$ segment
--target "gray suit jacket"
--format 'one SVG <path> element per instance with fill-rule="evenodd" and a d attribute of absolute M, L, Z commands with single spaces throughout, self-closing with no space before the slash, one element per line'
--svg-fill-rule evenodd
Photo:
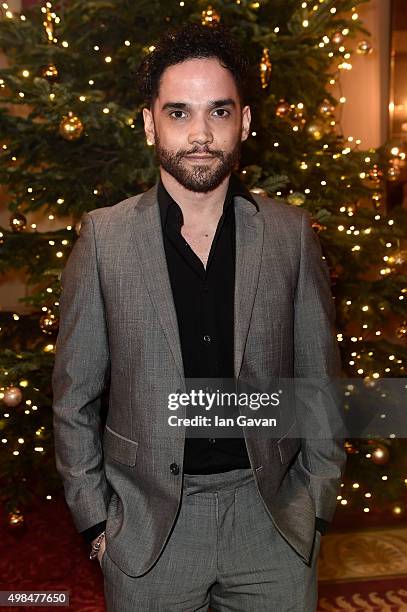
<path fill-rule="evenodd" d="M 130 577 L 144 574 L 157 559 L 171 531 L 180 503 L 185 429 L 165 426 L 168 415 L 165 399 L 169 392 L 184 388 L 183 367 L 176 315 L 167 268 L 155 185 L 145 193 L 129 198 L 113 206 L 94 210 L 83 215 L 81 230 L 61 277 L 60 323 L 52 381 L 56 464 L 63 481 L 66 500 L 79 532 L 107 519 L 106 544 L 111 559 Z M 259 210 L 242 197 L 235 198 L 236 224 L 235 349 L 235 378 L 256 384 L 256 380 L 278 377 L 340 377 L 340 360 L 334 332 L 334 308 L 327 267 L 307 211 L 257 195 Z M 310 561 L 315 531 L 315 516 L 331 521 L 345 463 L 345 454 L 340 440 L 292 438 L 292 429 L 278 440 L 245 432 L 247 451 L 261 498 L 276 527 L 306 563 Z M 100 419 L 101 394 L 110 376 L 109 407 L 105 428 Z"/>

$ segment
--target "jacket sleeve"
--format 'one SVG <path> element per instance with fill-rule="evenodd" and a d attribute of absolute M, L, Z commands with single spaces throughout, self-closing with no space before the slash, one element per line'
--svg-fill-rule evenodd
<path fill-rule="evenodd" d="M 335 386 L 335 380 L 341 376 L 341 366 L 340 355 L 335 332 L 335 310 L 330 285 L 330 279 L 327 263 L 323 260 L 320 243 L 311 225 L 309 213 L 305 212 L 302 217 L 301 240 L 301 256 L 295 298 L 294 343 L 294 377 L 300 379 L 297 395 L 297 418 L 300 422 L 303 437 L 299 461 L 300 468 L 305 476 L 310 493 L 315 503 L 316 517 L 323 520 L 323 532 L 332 519 L 346 462 L 346 453 L 343 447 L 344 428 L 337 396 L 332 390 Z"/>
<path fill-rule="evenodd" d="M 56 466 L 63 482 L 66 501 L 78 531 L 83 531 L 107 519 L 106 510 L 111 492 L 105 476 L 103 461 L 101 413 L 101 397 L 110 373 L 110 360 L 103 299 L 98 274 L 94 224 L 91 214 L 85 213 L 82 218 L 81 229 L 61 276 L 60 323 L 56 345 L 54 366 L 52 376 L 53 398 L 53 422 Z"/>

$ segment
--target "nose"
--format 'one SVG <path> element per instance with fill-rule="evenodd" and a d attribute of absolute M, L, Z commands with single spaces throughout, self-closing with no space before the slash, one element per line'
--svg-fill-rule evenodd
<path fill-rule="evenodd" d="M 188 142 L 191 144 L 197 144 L 201 145 L 208 144 L 213 142 L 213 135 L 208 122 L 205 117 L 196 117 L 192 123 L 190 123 L 190 129 L 188 137 Z"/>

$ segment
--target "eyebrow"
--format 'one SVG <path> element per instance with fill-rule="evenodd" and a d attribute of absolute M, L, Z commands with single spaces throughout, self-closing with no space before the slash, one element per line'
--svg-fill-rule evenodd
<path fill-rule="evenodd" d="M 215 100 L 209 102 L 208 107 L 210 108 L 214 108 L 222 106 L 227 106 L 236 107 L 236 102 L 231 98 L 226 98 L 224 99 Z M 162 110 L 173 109 L 184 110 L 190 107 L 187 103 L 179 102 L 168 102 L 163 105 Z"/>

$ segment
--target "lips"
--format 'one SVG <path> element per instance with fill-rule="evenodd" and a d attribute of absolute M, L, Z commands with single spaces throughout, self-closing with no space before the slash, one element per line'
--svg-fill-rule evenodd
<path fill-rule="evenodd" d="M 186 155 L 187 158 L 194 159 L 212 159 L 216 156 L 211 155 L 207 155 L 201 154 L 203 155 L 196 154 L 192 154 L 190 155 Z"/>

